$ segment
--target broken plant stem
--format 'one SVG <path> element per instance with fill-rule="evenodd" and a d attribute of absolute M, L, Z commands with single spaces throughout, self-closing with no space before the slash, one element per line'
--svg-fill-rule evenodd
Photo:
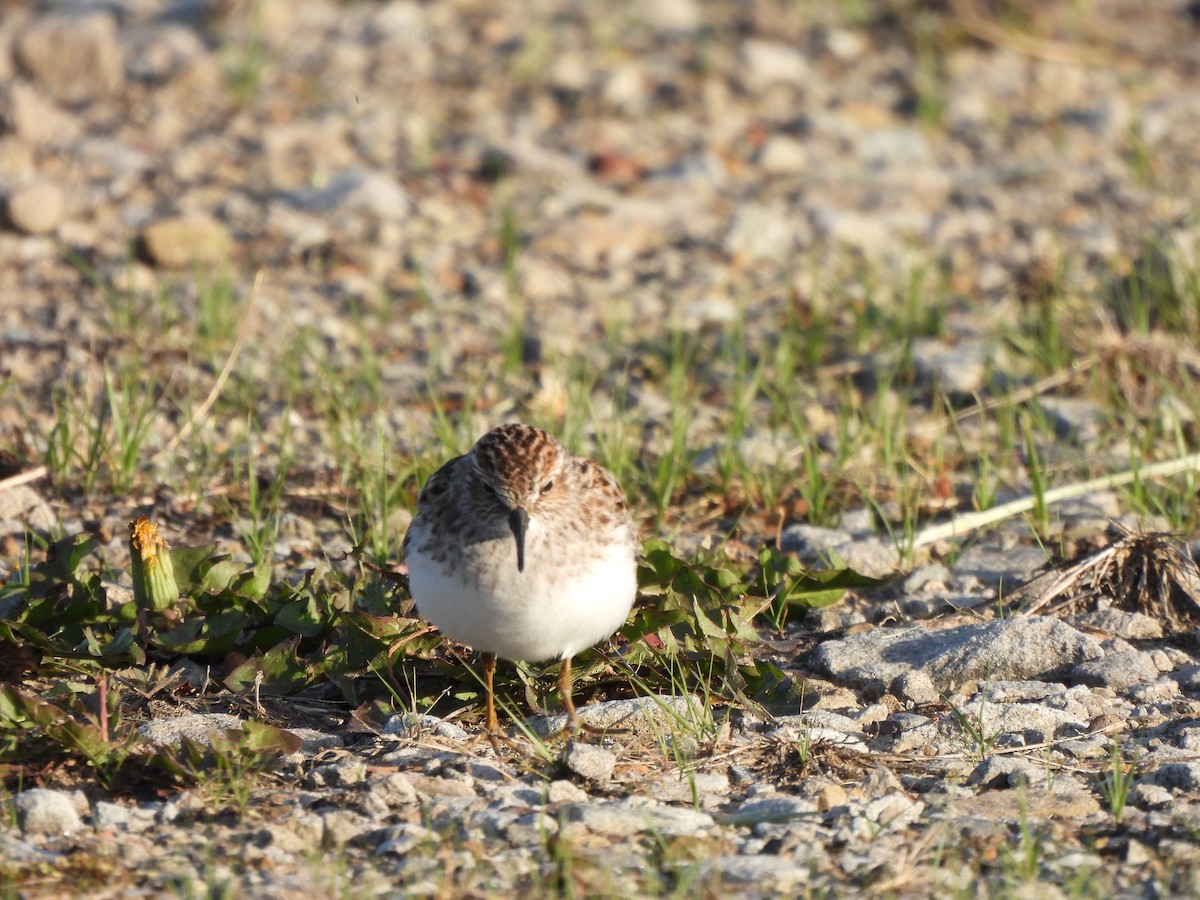
<path fill-rule="evenodd" d="M 919 532 L 913 540 L 914 548 L 965 535 L 975 530 L 1032 511 L 1041 504 L 1045 507 L 1091 493 L 1131 483 L 1136 480 L 1168 476 L 1191 470 L 1200 470 L 1200 452 L 1182 457 L 1132 469 L 1074 484 L 1046 490 L 1039 495 L 1025 497 L 988 509 L 956 517 L 949 521 L 931 525 Z"/>
<path fill-rule="evenodd" d="M 0 492 L 44 477 L 48 471 L 46 466 L 42 465 L 0 480 Z"/>
<path fill-rule="evenodd" d="M 102 742 L 107 744 L 109 740 L 108 713 L 108 695 L 107 676 L 102 673 L 97 682 L 98 694 L 99 726 Z"/>

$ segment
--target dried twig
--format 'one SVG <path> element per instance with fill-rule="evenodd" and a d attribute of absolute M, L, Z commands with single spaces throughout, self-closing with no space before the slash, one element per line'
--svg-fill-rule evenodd
<path fill-rule="evenodd" d="M 1048 61 L 1082 65 L 1100 66 L 1109 63 L 1107 54 L 1096 48 L 1080 46 L 1057 40 L 1042 38 L 1007 30 L 980 14 L 971 0 L 952 0 L 952 7 L 958 24 L 972 36 L 987 43 L 1006 48 L 1020 54 Z"/>
<path fill-rule="evenodd" d="M 45 477 L 48 471 L 46 466 L 42 465 L 17 474 L 4 479 L 0 479 L 0 492 Z"/>
<path fill-rule="evenodd" d="M 922 547 L 942 540 L 965 536 L 974 530 L 1024 514 L 1043 504 L 1047 506 L 1133 482 L 1137 480 L 1168 476 L 1187 471 L 1200 471 L 1200 452 L 1181 457 L 1045 491 L 1041 497 L 1029 496 L 985 510 L 958 516 L 947 522 L 937 523 L 918 532 L 913 541 L 913 547 Z"/>

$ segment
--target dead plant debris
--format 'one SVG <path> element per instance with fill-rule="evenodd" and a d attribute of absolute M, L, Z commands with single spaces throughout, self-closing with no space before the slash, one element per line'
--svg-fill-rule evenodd
<path fill-rule="evenodd" d="M 1017 591 L 1017 598 L 1033 598 L 1022 610 L 1024 615 L 1047 614 L 1065 616 L 1098 609 L 1107 604 L 1126 611 L 1142 613 L 1160 621 L 1166 635 L 1187 633 L 1200 627 L 1200 569 L 1176 536 L 1165 532 L 1135 531 L 1118 525 L 1120 534 L 1113 542 L 1063 569 L 1042 574 Z"/>

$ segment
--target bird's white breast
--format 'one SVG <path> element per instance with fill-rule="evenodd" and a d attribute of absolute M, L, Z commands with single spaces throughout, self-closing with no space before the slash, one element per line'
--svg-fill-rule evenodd
<path fill-rule="evenodd" d="M 419 541 L 410 550 L 408 562 L 411 591 L 420 613 L 450 638 L 504 658 L 535 661 L 572 656 L 611 635 L 624 624 L 636 596 L 636 558 L 632 544 L 588 542 L 580 535 L 577 547 L 545 532 L 542 524 L 532 519 L 526 537 L 526 562 L 523 572 L 517 569 L 514 538 L 507 536 L 465 546 L 458 562 L 437 561 Z"/>

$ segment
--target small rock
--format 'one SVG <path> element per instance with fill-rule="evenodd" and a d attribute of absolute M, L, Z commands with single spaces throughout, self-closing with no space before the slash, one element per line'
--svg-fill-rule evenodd
<path fill-rule="evenodd" d="M 118 829 L 123 830 L 127 829 L 131 820 L 131 815 L 129 807 L 122 805 L 105 801 L 97 801 L 92 816 L 94 825 L 98 830 L 111 829 Z"/>
<path fill-rule="evenodd" d="M 55 836 L 70 835 L 82 829 L 83 825 L 74 800 L 69 792 L 49 789 L 36 788 L 21 792 L 15 799 L 17 818 L 25 834 L 41 834 Z"/>
<path fill-rule="evenodd" d="M 902 792 L 894 792 L 872 800 L 863 808 L 863 816 L 869 821 L 885 827 L 900 829 L 910 824 L 919 817 L 925 806 L 923 802 L 915 802 Z"/>
<path fill-rule="evenodd" d="M 1039 399 L 1039 403 L 1044 413 L 1051 421 L 1059 437 L 1064 440 L 1068 440 L 1082 448 L 1093 448 L 1100 445 L 1106 426 L 1105 413 L 1096 405 L 1084 399 L 1045 396 Z"/>
<path fill-rule="evenodd" d="M 1188 762 L 1174 762 L 1161 765 L 1153 774 L 1153 783 L 1162 788 L 1175 792 L 1193 794 L 1200 790 L 1200 763 Z"/>
<path fill-rule="evenodd" d="M 179 745 L 184 737 L 199 745 L 208 746 L 211 742 L 211 733 L 229 730 L 240 730 L 243 721 L 232 715 L 220 713 L 210 714 L 194 714 L 169 718 L 151 720 L 139 726 L 138 730 L 142 738 L 152 743 L 168 746 Z"/>
<path fill-rule="evenodd" d="M 8 85 L 7 98 L 0 94 L 0 107 L 7 99 L 7 106 L 0 111 L 0 118 L 6 121 L 9 129 L 25 144 L 32 147 L 45 144 L 53 145 L 67 142 L 75 138 L 81 129 L 79 121 L 50 100 L 34 85 L 23 81 L 14 81 Z"/>
<path fill-rule="evenodd" d="M 752 261 L 759 260 L 783 261 L 792 254 L 798 242 L 805 241 L 806 225 L 797 217 L 789 213 L 782 206 L 750 203 L 741 205 L 735 213 L 725 239 L 725 249 L 730 256 L 744 258 Z"/>
<path fill-rule="evenodd" d="M 601 747 L 573 741 L 567 747 L 564 761 L 569 770 L 582 777 L 597 783 L 603 783 L 611 778 L 616 762 L 615 755 Z"/>
<path fill-rule="evenodd" d="M 979 543 L 966 550 L 959 558 L 954 567 L 956 575 L 972 575 L 985 585 L 1004 587 L 1006 592 L 1015 586 L 1029 580 L 1032 575 L 1044 567 L 1047 561 L 1046 552 L 1037 547 L 1015 543 L 1007 535 L 996 541 Z"/>
<path fill-rule="evenodd" d="M 1107 607 L 1072 616 L 1067 619 L 1073 626 L 1128 640 L 1157 639 L 1163 636 L 1162 623 L 1158 620 L 1142 613 L 1131 613 L 1112 607 Z"/>
<path fill-rule="evenodd" d="M 803 142 L 789 135 L 777 134 L 772 136 L 764 143 L 757 156 L 757 163 L 764 173 L 771 175 L 792 175 L 799 174 L 807 170 L 809 166 L 808 154 Z"/>
<path fill-rule="evenodd" d="M 157 265 L 169 268 L 180 268 L 198 264 L 219 264 L 227 261 L 230 253 L 232 238 L 221 223 L 206 215 L 188 215 L 162 219 L 145 227 L 140 234 L 140 246 L 147 259 Z"/>
<path fill-rule="evenodd" d="M 15 55 L 20 68 L 51 97 L 67 105 L 80 105 L 115 94 L 124 84 L 124 72 L 115 23 L 110 15 L 101 13 L 82 15 L 63 14 L 46 16 L 31 26 L 17 41 Z"/>
<path fill-rule="evenodd" d="M 366 763 L 354 757 L 346 757 L 334 763 L 317 767 L 309 774 L 314 786 L 344 787 L 360 783 L 365 780 L 367 770 Z"/>
<path fill-rule="evenodd" d="M 672 730 L 681 721 L 692 721 L 696 715 L 702 711 L 703 702 L 697 695 L 685 696 L 650 696 L 592 704 L 578 709 L 579 719 L 590 728 L 601 731 L 611 728 L 620 729 L 632 732 Z M 542 736 L 560 733 L 566 726 L 565 714 L 558 714 L 531 722 L 537 732 Z"/>
<path fill-rule="evenodd" d="M 5 206 L 6 219 L 14 228 L 27 234 L 36 235 L 53 233 L 62 221 L 65 205 L 65 199 L 62 190 L 55 185 L 47 182 L 40 182 L 26 187 L 17 189 L 8 195 Z"/>
<path fill-rule="evenodd" d="M 1045 780 L 1045 772 L 1026 760 L 1016 756 L 997 756 L 993 755 L 983 760 L 968 776 L 967 784 L 980 786 L 989 789 L 1014 788 L 1040 782 Z"/>
<path fill-rule="evenodd" d="M 934 685 L 928 674 L 920 671 L 904 673 L 892 683 L 892 693 L 901 700 L 918 706 L 935 703 L 940 699 L 940 695 Z"/>
<path fill-rule="evenodd" d="M 369 214 L 381 220 L 398 222 L 404 220 L 412 209 L 412 200 L 395 179 L 388 175 L 369 171 L 352 170 L 340 173 L 326 184 L 318 188 L 307 187 L 282 193 L 281 197 L 285 203 L 300 211 L 316 215 L 328 215 L 336 213 Z"/>
<path fill-rule="evenodd" d="M 715 823 L 710 815 L 690 809 L 657 805 L 642 807 L 621 802 L 601 802 L 568 805 L 563 808 L 566 821 L 584 826 L 585 830 L 624 837 L 635 833 L 648 832 L 666 836 L 693 835 L 709 829 Z"/>
<path fill-rule="evenodd" d="M 1116 691 L 1123 691 L 1136 685 L 1154 682 L 1159 678 L 1159 671 L 1153 660 L 1147 653 L 1136 650 L 1122 650 L 1094 659 L 1086 660 L 1075 667 L 1071 674 L 1074 679 L 1084 684 L 1095 687 L 1108 687 Z"/>
<path fill-rule="evenodd" d="M 867 48 L 867 41 L 860 33 L 840 28 L 831 28 L 826 32 L 824 43 L 829 53 L 840 60 L 848 62 L 860 57 Z"/>
<path fill-rule="evenodd" d="M 36 508 L 44 502 L 40 494 L 28 485 L 16 485 L 0 492 L 0 519 L 6 519 L 17 518 L 28 511 Z"/>
<path fill-rule="evenodd" d="M 818 811 L 826 812 L 833 808 L 845 805 L 848 801 L 847 791 L 839 784 L 833 783 L 822 786 L 816 797 Z"/>
<path fill-rule="evenodd" d="M 796 523 L 787 527 L 782 534 L 782 548 L 785 553 L 795 553 L 802 562 L 828 565 L 831 560 L 835 560 L 860 574 L 868 577 L 885 578 L 895 574 L 901 563 L 899 552 L 894 545 L 873 539 L 802 523 Z"/>
<path fill-rule="evenodd" d="M 561 803 L 583 803 L 588 799 L 586 792 L 573 782 L 562 779 L 558 779 L 551 782 L 547 791 L 547 802 L 552 804 Z"/>
<path fill-rule="evenodd" d="M 812 875 L 812 870 L 809 864 L 777 856 L 763 855 L 741 855 L 727 854 L 697 864 L 698 876 L 697 883 L 704 884 L 711 882 L 728 886 L 753 888 L 755 896 L 796 892 L 809 881 Z"/>
<path fill-rule="evenodd" d="M 786 822 L 798 819 L 811 818 L 817 814 L 819 807 L 817 803 L 805 798 L 786 795 L 747 800 L 730 813 L 721 817 L 721 823 L 728 825 L 752 825 L 761 823 Z"/>
<path fill-rule="evenodd" d="M 740 54 L 745 72 L 749 79 L 760 84 L 783 83 L 800 84 L 809 76 L 809 66 L 803 54 L 796 48 L 783 43 L 754 39 L 744 41 Z"/>
<path fill-rule="evenodd" d="M 911 166 L 927 162 L 932 155 L 928 140 L 922 132 L 914 127 L 870 129 L 859 143 L 859 151 L 864 163 L 872 167 L 882 167 L 894 165 L 902 165 Z"/>
<path fill-rule="evenodd" d="M 458 725 L 435 716 L 424 714 L 403 713 L 391 716 L 380 729 L 383 735 L 399 735 L 412 736 L 425 732 L 430 733 L 435 736 L 459 742 L 466 742 L 470 735 Z"/>
<path fill-rule="evenodd" d="M 925 384 L 939 388 L 951 397 L 972 397 L 983 389 L 989 368 L 989 348 L 983 340 L 965 340 L 951 346 L 933 337 L 914 340 L 911 350 L 913 367 L 919 377 Z"/>
<path fill-rule="evenodd" d="M 950 570 L 945 566 L 939 563 L 931 563 L 919 567 L 906 577 L 903 582 L 903 591 L 907 594 L 914 594 L 923 592 L 934 593 L 941 593 L 946 591 L 946 586 L 952 577 Z"/>
<path fill-rule="evenodd" d="M 371 791 L 388 806 L 404 806 L 418 802 L 416 795 L 416 789 L 405 773 L 401 772 L 391 772 L 370 782 Z"/>
<path fill-rule="evenodd" d="M 687 33 L 693 31 L 701 25 L 701 15 L 698 5 L 692 0 L 642 0 L 637 6 L 640 14 L 652 28 L 660 32 L 672 32 Z"/>
<path fill-rule="evenodd" d="M 1142 781 L 1135 784 L 1130 791 L 1128 797 L 1128 802 L 1135 807 L 1148 810 L 1164 809 L 1172 805 L 1173 799 L 1171 792 L 1161 785 L 1151 782 Z"/>

